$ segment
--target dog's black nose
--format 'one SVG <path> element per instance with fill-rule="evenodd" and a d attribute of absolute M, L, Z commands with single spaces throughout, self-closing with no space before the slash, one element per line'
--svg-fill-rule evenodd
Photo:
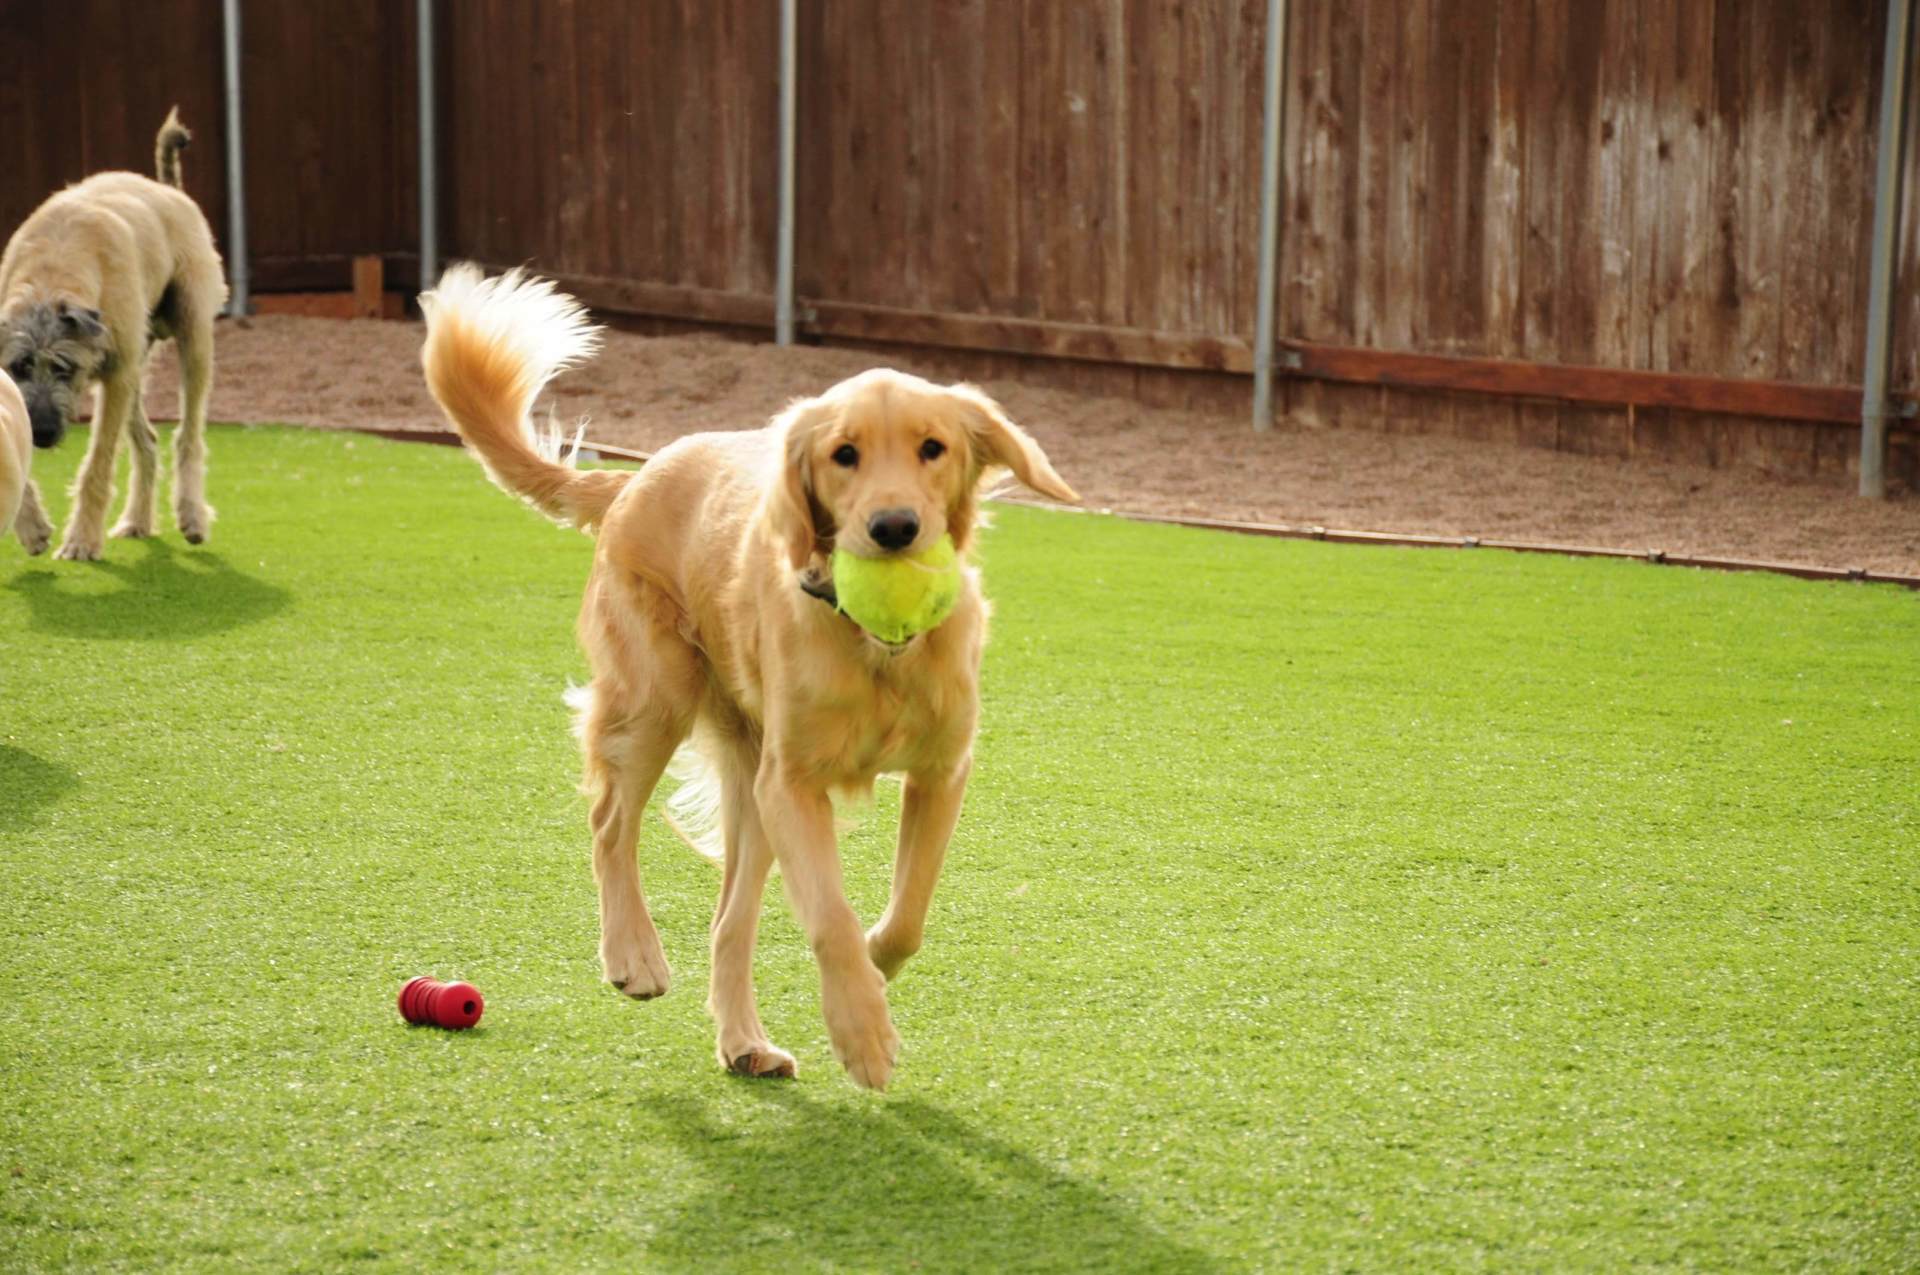
<path fill-rule="evenodd" d="M 29 414 L 31 434 L 33 445 L 38 448 L 47 449 L 54 447 L 60 442 L 64 432 L 64 424 L 58 412 L 39 412 L 30 410 Z"/>
<path fill-rule="evenodd" d="M 868 531 L 871 538 L 881 548 L 892 550 L 902 549 L 913 542 L 920 530 L 920 520 L 913 511 L 905 509 L 890 509 L 874 514 L 868 521 Z"/>

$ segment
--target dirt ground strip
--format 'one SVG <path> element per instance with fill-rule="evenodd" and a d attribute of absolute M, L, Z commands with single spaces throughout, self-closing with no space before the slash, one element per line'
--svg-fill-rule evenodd
<path fill-rule="evenodd" d="M 1447 438 L 1284 428 L 1256 436 L 1243 419 L 1151 408 L 1128 400 L 1091 397 L 1007 381 L 983 385 L 1038 439 L 1091 506 L 1138 512 L 1587 545 L 1920 574 L 1920 499 L 1909 493 L 1887 502 L 1862 501 L 1845 488 L 1764 474 L 1638 459 L 1625 461 Z M 551 393 L 553 411 L 566 423 L 587 416 L 589 438 L 650 451 L 693 431 L 757 427 L 793 397 L 809 394 L 885 359 L 862 351 L 747 343 L 707 336 L 648 337 L 611 331 L 599 359 L 562 377 Z M 442 429 L 445 424 L 424 389 L 417 360 L 421 329 L 417 323 L 262 316 L 220 326 L 212 414 L 216 420 L 388 429 Z M 147 397 L 154 417 L 173 417 L 177 381 L 170 348 L 156 357 Z M 917 371 L 909 354 L 895 365 Z"/>

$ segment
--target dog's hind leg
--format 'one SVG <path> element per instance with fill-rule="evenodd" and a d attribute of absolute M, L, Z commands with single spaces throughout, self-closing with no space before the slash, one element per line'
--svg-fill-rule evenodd
<path fill-rule="evenodd" d="M 95 560 L 101 556 L 105 520 L 111 494 L 117 448 L 132 402 L 137 396 L 137 370 L 131 370 L 129 364 L 124 364 L 103 384 L 87 450 L 72 487 L 74 506 L 57 557 L 68 560 Z"/>
<path fill-rule="evenodd" d="M 759 1019 L 752 979 L 752 963 L 764 889 L 774 859 L 752 792 L 758 761 L 745 741 L 733 740 L 722 746 L 726 752 L 719 762 L 722 790 L 722 826 L 725 842 L 725 863 L 722 886 L 712 928 L 712 968 L 708 1008 L 717 1025 L 717 1052 L 722 1065 L 741 1075 L 793 1077 L 797 1068 L 793 1056 L 771 1043 Z"/>
<path fill-rule="evenodd" d="M 143 538 L 154 534 L 157 475 L 157 434 L 144 408 L 144 394 L 136 390 L 128 415 L 127 427 L 132 455 L 132 476 L 126 504 L 120 520 L 109 534 L 114 537 Z"/>
<path fill-rule="evenodd" d="M 205 438 L 207 404 L 211 386 L 213 343 L 212 312 L 182 314 L 176 342 L 181 372 L 181 419 L 174 441 L 173 495 L 177 524 L 188 543 L 199 544 L 208 538 L 214 513 L 205 498 L 206 443 Z"/>
<path fill-rule="evenodd" d="M 43 507 L 37 485 L 29 479 L 24 488 L 22 502 L 14 520 L 13 529 L 28 554 L 37 555 L 44 552 L 50 542 L 53 527 Z"/>
<path fill-rule="evenodd" d="M 607 581 L 602 568 L 590 584 L 581 619 L 581 635 L 596 672 L 583 704 L 579 726 L 590 794 L 594 869 L 599 891 L 601 930 L 600 952 L 606 980 L 629 995 L 643 1000 L 666 993 L 670 971 L 643 893 L 636 861 L 636 844 L 642 812 L 672 756 L 689 733 L 704 682 L 697 654 L 671 631 L 654 623 L 642 606 L 652 588 L 631 579 Z"/>

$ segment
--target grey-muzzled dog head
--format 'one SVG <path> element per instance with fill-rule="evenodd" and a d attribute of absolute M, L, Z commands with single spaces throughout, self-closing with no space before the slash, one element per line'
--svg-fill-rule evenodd
<path fill-rule="evenodd" d="M 109 334 L 99 310 L 61 301 L 34 301 L 21 306 L 0 321 L 0 362 L 20 388 L 28 410 L 34 446 L 48 449 L 60 442 L 81 394 L 107 365 L 111 354 Z"/>

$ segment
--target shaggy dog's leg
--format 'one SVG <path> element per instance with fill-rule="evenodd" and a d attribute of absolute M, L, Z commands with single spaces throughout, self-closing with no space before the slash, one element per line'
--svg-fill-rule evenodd
<path fill-rule="evenodd" d="M 74 505 L 57 558 L 69 560 L 96 560 L 101 556 L 105 519 L 111 495 L 118 442 L 133 402 L 138 393 L 138 369 L 124 363 L 103 385 L 88 447 L 72 489 Z"/>
<path fill-rule="evenodd" d="M 25 486 L 21 505 L 15 519 L 13 528 L 25 550 L 31 555 L 43 553 L 50 542 L 53 527 L 43 507 L 37 485 L 29 480 Z"/>
<path fill-rule="evenodd" d="M 739 1074 L 792 1077 L 797 1069 L 793 1056 L 771 1043 L 759 1019 L 752 979 L 752 961 L 765 884 L 774 859 L 753 798 L 754 759 L 744 745 L 735 745 L 720 764 L 725 862 L 722 886 L 712 928 L 712 970 L 708 1007 L 717 1024 L 717 1052 L 722 1065 Z"/>
<path fill-rule="evenodd" d="M 906 961 L 919 950 L 924 934 L 925 922 L 949 842 L 960 812 L 971 760 L 964 760 L 951 775 L 930 777 L 909 775 L 905 784 L 900 828 L 890 900 L 885 912 L 867 936 L 867 950 L 876 967 L 891 981 Z"/>
<path fill-rule="evenodd" d="M 181 421 L 174 440 L 174 505 L 178 525 L 188 543 L 202 544 L 210 535 L 210 525 L 214 515 L 205 498 L 205 475 L 206 453 L 205 434 L 207 403 L 211 385 L 213 342 L 211 311 L 186 316 L 185 325 L 176 340 L 181 372 Z"/>
<path fill-rule="evenodd" d="M 154 534 L 157 475 L 157 436 L 144 408 L 144 394 L 136 391 L 128 416 L 128 432 L 132 456 L 132 477 L 126 505 L 119 521 L 109 534 L 114 537 L 145 538 Z"/>
<path fill-rule="evenodd" d="M 835 1054 L 858 1084 L 879 1090 L 888 1083 L 900 1042 L 888 1015 L 884 978 L 869 957 L 858 919 L 845 897 L 830 797 L 827 792 L 783 774 L 777 758 L 767 755 L 754 784 L 756 801 L 780 866 L 788 897 L 813 949 L 821 973 L 823 1013 Z"/>

